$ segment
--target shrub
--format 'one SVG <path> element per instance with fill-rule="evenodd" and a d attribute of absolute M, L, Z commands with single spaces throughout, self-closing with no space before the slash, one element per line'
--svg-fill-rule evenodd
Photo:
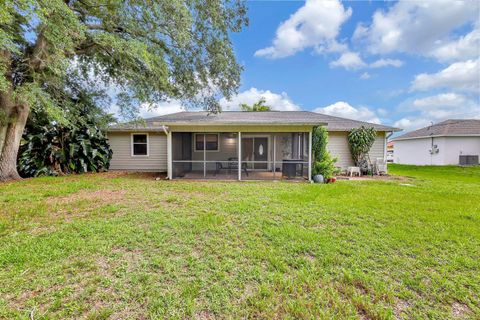
<path fill-rule="evenodd" d="M 312 174 L 315 175 L 320 174 L 326 179 L 332 178 L 334 174 L 338 173 L 338 170 L 335 165 L 337 159 L 331 156 L 327 149 L 328 139 L 328 133 L 325 127 L 319 126 L 313 129 L 312 138 L 312 149 L 313 161 Z"/>
<path fill-rule="evenodd" d="M 377 135 L 376 131 L 373 127 L 367 128 L 362 126 L 359 128 L 355 128 L 350 131 L 348 135 L 348 141 L 351 153 L 352 158 L 356 166 L 360 166 L 360 164 L 366 162 L 368 154 L 375 140 Z"/>
<path fill-rule="evenodd" d="M 28 125 L 23 136 L 19 152 L 18 163 L 18 170 L 21 176 L 26 177 L 31 177 L 45 175 L 61 175 L 71 173 L 95 172 L 104 171 L 108 169 L 112 153 L 107 140 L 102 131 L 96 126 L 94 122 L 87 122 L 79 123 L 74 126 L 70 124 L 64 125 L 54 122 L 45 122 L 43 118 L 44 115 L 33 112 L 32 117 L 35 122 Z"/>

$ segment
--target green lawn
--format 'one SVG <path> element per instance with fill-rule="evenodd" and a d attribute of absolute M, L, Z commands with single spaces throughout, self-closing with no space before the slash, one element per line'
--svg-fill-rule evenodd
<path fill-rule="evenodd" d="M 56 178 L 39 178 L 0 185 L 0 318 L 26 318 L 31 319 L 78 318 L 100 319 L 149 318 L 205 319 L 224 318 L 334 318 L 343 319 L 480 318 L 480 168 L 391 166 L 390 173 L 412 178 L 392 181 L 340 181 L 329 186 L 303 183 L 158 181 L 143 175 L 90 174 Z"/>

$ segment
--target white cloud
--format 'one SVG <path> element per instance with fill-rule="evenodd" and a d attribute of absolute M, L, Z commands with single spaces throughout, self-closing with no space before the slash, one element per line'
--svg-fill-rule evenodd
<path fill-rule="evenodd" d="M 438 88 L 446 88 L 467 91 L 480 92 L 480 59 L 477 60 L 470 60 L 462 62 L 457 62 L 438 72 L 433 74 L 427 74 L 425 73 L 417 75 L 413 81 L 411 86 L 411 90 L 422 91 Z"/>
<path fill-rule="evenodd" d="M 360 77 L 360 79 L 365 80 L 370 79 L 371 77 L 371 76 L 368 72 L 364 72 Z"/>
<path fill-rule="evenodd" d="M 150 106 L 146 103 L 142 104 L 139 108 L 139 116 L 143 118 L 148 118 L 168 114 L 179 112 L 186 111 L 186 110 L 182 105 L 180 101 L 176 100 L 170 100 L 172 101 L 157 103 Z M 192 112 L 193 110 L 188 109 Z"/>
<path fill-rule="evenodd" d="M 473 59 L 480 56 L 480 28 L 478 25 L 473 31 L 455 40 L 440 42 L 439 41 L 440 45 L 431 52 L 431 55 L 441 61 L 452 61 L 460 59 Z"/>
<path fill-rule="evenodd" d="M 288 96 L 285 92 L 279 93 L 275 93 L 268 90 L 260 90 L 256 88 L 250 88 L 250 89 L 240 93 L 233 97 L 229 100 L 222 98 L 219 102 L 223 110 L 229 111 L 234 110 L 239 110 L 242 103 L 252 104 L 257 102 L 263 97 L 266 101 L 266 105 L 270 106 L 272 110 L 283 111 L 291 111 L 300 110 L 300 107 L 293 102 Z"/>
<path fill-rule="evenodd" d="M 377 111 L 378 114 L 382 116 L 386 116 L 388 114 L 388 110 L 387 110 L 383 108 L 378 108 Z"/>
<path fill-rule="evenodd" d="M 479 103 L 466 96 L 460 94 L 449 92 L 416 99 L 402 103 L 403 111 L 415 112 L 415 116 L 407 116 L 395 122 L 394 126 L 397 126 L 406 130 L 414 130 L 434 122 L 434 123 L 449 119 L 476 118 L 480 118 L 480 107 Z"/>
<path fill-rule="evenodd" d="M 341 55 L 339 59 L 334 61 L 330 62 L 330 67 L 342 67 L 348 70 L 353 70 L 363 68 L 367 65 L 366 64 L 361 58 L 358 53 L 352 52 L 346 52 Z"/>
<path fill-rule="evenodd" d="M 353 39 L 365 41 L 368 51 L 375 54 L 383 54 L 395 52 L 401 52 L 419 54 L 427 56 L 432 56 L 443 59 L 466 59 L 471 58 L 475 48 L 470 47 L 475 43 L 471 38 L 475 38 L 475 34 L 462 41 L 453 37 L 453 31 L 461 27 L 476 21 L 480 7 L 479 2 L 475 1 L 451 1 L 447 0 L 427 1 L 413 1 L 401 0 L 386 10 L 378 10 L 374 13 L 371 25 L 358 25 L 355 31 Z M 462 55 L 468 52 L 468 57 Z M 452 46 L 458 48 L 452 50 Z M 458 41 L 455 45 L 453 41 Z"/>
<path fill-rule="evenodd" d="M 478 103 L 463 95 L 449 92 L 451 93 L 444 93 L 426 97 L 425 98 L 415 99 L 412 104 L 412 109 L 420 111 L 422 116 L 434 120 L 444 120 L 450 118 L 469 118 L 480 117 L 480 107 Z"/>
<path fill-rule="evenodd" d="M 433 96 L 425 97 L 426 98 L 414 99 L 413 104 L 416 108 L 435 107 L 457 107 L 465 103 L 466 99 L 464 96 L 454 93 L 444 93 Z"/>
<path fill-rule="evenodd" d="M 369 122 L 374 123 L 380 123 L 380 120 L 375 111 L 372 110 L 366 107 L 354 107 L 343 101 L 339 101 L 335 103 L 325 107 L 319 108 L 314 109 L 313 111 L 319 113 L 351 119 Z"/>
<path fill-rule="evenodd" d="M 399 128 L 400 128 L 407 132 L 421 128 L 431 124 L 431 121 L 421 118 L 402 118 L 394 123 L 393 126 Z"/>
<path fill-rule="evenodd" d="M 403 61 L 396 59 L 380 59 L 374 62 L 369 65 L 372 68 L 379 68 L 389 66 L 397 67 L 401 67 L 403 65 Z"/>
<path fill-rule="evenodd" d="M 282 58 L 290 56 L 307 48 L 313 48 L 317 51 L 342 51 L 346 50 L 346 46 L 336 41 L 341 25 L 350 18 L 352 12 L 351 8 L 345 9 L 341 2 L 337 0 L 324 1 L 322 0 L 307 0 L 304 6 L 299 9 L 278 27 L 275 38 L 272 46 L 255 51 L 255 56 L 273 58 Z"/>
<path fill-rule="evenodd" d="M 347 51 L 342 54 L 339 59 L 338 59 L 329 63 L 330 67 L 343 67 L 348 70 L 353 70 L 365 68 L 379 68 L 391 66 L 394 67 L 400 67 L 403 65 L 403 61 L 396 59 L 380 59 L 368 64 L 364 62 L 358 53 L 354 52 Z"/>

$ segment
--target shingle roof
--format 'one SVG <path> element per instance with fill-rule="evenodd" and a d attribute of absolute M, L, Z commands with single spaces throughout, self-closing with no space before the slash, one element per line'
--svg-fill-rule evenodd
<path fill-rule="evenodd" d="M 145 119 L 145 124 L 141 125 L 122 124 L 110 127 L 110 131 L 137 129 L 155 130 L 162 129 L 162 125 L 170 126 L 175 125 L 222 125 L 226 124 L 249 125 L 327 125 L 327 129 L 331 131 L 347 131 L 362 126 L 373 127 L 378 131 L 400 131 L 400 129 L 383 125 L 359 121 L 337 117 L 306 111 L 279 111 L 257 112 L 229 111 L 225 111 L 220 113 L 214 114 L 206 112 L 180 112 L 151 118 Z"/>
<path fill-rule="evenodd" d="M 480 135 L 480 120 L 472 119 L 451 119 L 436 124 L 413 131 L 407 133 L 403 135 L 397 137 L 392 141 L 399 140 L 414 139 L 418 138 L 436 136 L 463 136 Z"/>

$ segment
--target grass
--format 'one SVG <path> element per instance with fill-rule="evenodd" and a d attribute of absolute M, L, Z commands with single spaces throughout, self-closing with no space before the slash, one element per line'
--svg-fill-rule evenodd
<path fill-rule="evenodd" d="M 0 185 L 0 318 L 49 319 L 79 318 L 94 319 L 156 318 L 199 319 L 230 318 L 262 318 L 417 319 L 480 318 L 480 168 L 436 167 L 416 167 L 391 165 L 390 173 L 412 178 L 392 181 L 342 181 L 329 185 L 317 185 L 302 183 L 157 181 L 143 175 L 90 174 L 55 178 L 38 178 Z"/>

